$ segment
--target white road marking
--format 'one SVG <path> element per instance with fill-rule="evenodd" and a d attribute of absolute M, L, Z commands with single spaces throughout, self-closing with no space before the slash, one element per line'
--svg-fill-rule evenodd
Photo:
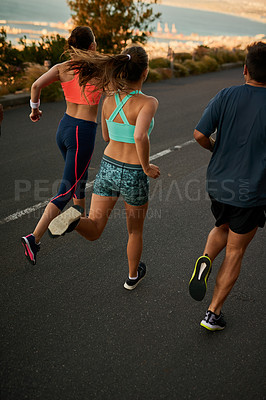
<path fill-rule="evenodd" d="M 0 221 L 0 225 L 2 225 L 9 222 L 14 221 L 24 216 L 32 213 L 44 207 L 48 204 L 50 200 L 46 200 L 46 201 L 38 203 L 39 204 L 34 205 L 23 210 L 18 211 L 15 213 L 8 216 L 1 220 Z M 196 142 L 192 139 L 180 145 L 177 145 L 157 153 L 151 156 L 150 157 L 150 161 L 160 158 L 175 151 L 176 150 L 180 149 Z M 86 185 L 86 191 L 93 186 L 94 180 L 89 182 Z"/>
<path fill-rule="evenodd" d="M 158 158 L 165 156 L 165 155 L 170 153 L 174 150 L 169 149 L 165 149 L 167 150 L 164 150 L 152 156 L 150 156 L 150 161 L 152 161 Z"/>

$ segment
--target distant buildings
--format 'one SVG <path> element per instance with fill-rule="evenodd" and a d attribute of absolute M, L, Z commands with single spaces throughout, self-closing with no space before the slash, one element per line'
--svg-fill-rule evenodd
<path fill-rule="evenodd" d="M 163 32 L 168 34 L 169 33 L 176 34 L 177 32 L 174 22 L 172 25 L 171 30 L 169 29 L 167 21 L 164 25 L 164 31 L 159 21 L 157 24 L 157 32 L 158 34 L 162 34 Z"/>
<path fill-rule="evenodd" d="M 160 22 L 158 22 L 156 31 L 152 33 L 152 40 L 149 40 L 145 46 L 151 58 L 160 57 L 163 55 L 167 56 L 167 54 L 169 47 L 175 52 L 193 52 L 195 48 L 201 45 L 205 45 L 209 47 L 225 47 L 229 49 L 237 48 L 244 49 L 251 43 L 255 41 L 261 40 L 266 42 L 266 36 L 263 34 L 252 37 L 248 36 L 201 36 L 196 33 L 191 33 L 190 35 L 186 35 L 177 32 L 175 24 L 172 24 L 170 29 L 167 23 L 164 23 L 163 28 Z"/>

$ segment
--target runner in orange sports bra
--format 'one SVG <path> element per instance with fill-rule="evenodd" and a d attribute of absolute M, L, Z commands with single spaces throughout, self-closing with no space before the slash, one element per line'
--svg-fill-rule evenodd
<path fill-rule="evenodd" d="M 60 122 L 56 136 L 57 143 L 65 161 L 65 166 L 62 180 L 58 193 L 52 199 L 47 206 L 33 233 L 22 237 L 21 240 L 25 251 L 25 255 L 31 264 L 35 265 L 37 252 L 40 250 L 40 239 L 46 231 L 49 224 L 63 209 L 68 202 L 73 198 L 74 205 L 78 208 L 81 207 L 85 210 L 85 187 L 88 174 L 88 170 L 94 147 L 97 124 L 97 118 L 98 106 L 101 95 L 101 91 L 96 91 L 94 86 L 88 83 L 84 91 L 85 95 L 79 85 L 78 81 L 79 77 L 77 71 L 68 71 L 68 65 L 69 61 L 55 65 L 48 71 L 33 83 L 31 90 L 31 98 L 30 103 L 32 110 L 29 118 L 34 122 L 38 122 L 42 115 L 42 111 L 39 109 L 41 89 L 55 81 L 60 81 L 65 95 L 66 103 L 66 112 Z M 92 31 L 89 27 L 77 27 L 72 32 L 68 40 L 69 49 L 74 48 L 83 50 L 96 51 L 95 37 Z"/>
<path fill-rule="evenodd" d="M 81 104 L 88 105 L 88 101 L 90 105 L 97 104 L 100 102 L 101 92 L 96 90 L 95 86 L 90 84 L 86 85 L 85 90 L 84 89 L 85 94 L 82 92 L 79 83 L 79 77 L 77 73 L 76 73 L 71 81 L 61 82 L 61 85 L 63 89 L 65 98 L 66 101 L 77 104 Z"/>

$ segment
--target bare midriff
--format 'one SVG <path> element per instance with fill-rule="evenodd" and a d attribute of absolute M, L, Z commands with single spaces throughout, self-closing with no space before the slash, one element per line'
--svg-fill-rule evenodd
<path fill-rule="evenodd" d="M 139 158 L 136 149 L 136 145 L 133 143 L 126 143 L 110 140 L 110 141 L 106 148 L 104 152 L 104 154 L 118 161 L 130 164 L 140 164 Z"/>
<path fill-rule="evenodd" d="M 67 114 L 72 117 L 85 120 L 88 121 L 97 122 L 97 119 L 98 105 L 90 105 L 92 106 L 81 104 L 77 104 L 66 101 L 67 106 L 66 110 L 66 114 Z"/>

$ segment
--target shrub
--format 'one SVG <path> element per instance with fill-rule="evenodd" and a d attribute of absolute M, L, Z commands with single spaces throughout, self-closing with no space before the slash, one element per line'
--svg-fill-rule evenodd
<path fill-rule="evenodd" d="M 239 62 L 240 61 L 244 63 L 246 58 L 246 50 L 236 49 L 234 49 L 234 52 Z"/>
<path fill-rule="evenodd" d="M 173 74 L 172 69 L 170 68 L 157 68 L 157 70 L 160 74 L 163 80 L 164 79 L 168 79 L 172 78 Z"/>
<path fill-rule="evenodd" d="M 225 63 L 225 55 L 222 49 L 214 49 L 212 55 L 219 64 L 221 64 Z"/>
<path fill-rule="evenodd" d="M 45 102 L 51 102 L 60 101 L 64 99 L 63 92 L 61 85 L 62 84 L 58 81 L 56 82 L 54 82 L 48 86 L 43 89 L 42 90 L 42 101 Z"/>
<path fill-rule="evenodd" d="M 236 54 L 232 51 L 225 50 L 224 53 L 225 64 L 226 63 L 230 63 L 239 61 L 238 60 Z"/>
<path fill-rule="evenodd" d="M 210 50 L 209 47 L 201 45 L 194 50 L 193 55 L 193 59 L 196 61 L 201 61 L 204 56 L 208 55 Z"/>
<path fill-rule="evenodd" d="M 183 64 L 184 64 L 184 65 L 188 70 L 190 74 L 195 75 L 199 74 L 200 72 L 200 65 L 199 67 L 198 62 L 191 60 L 185 60 Z"/>
<path fill-rule="evenodd" d="M 21 55 L 25 62 L 33 62 L 43 65 L 45 60 L 50 60 L 52 66 L 67 59 L 67 55 L 63 54 L 66 44 L 66 39 L 57 34 L 58 35 L 46 36 L 42 36 L 38 42 L 33 42 L 29 45 L 27 45 L 26 40 L 26 36 L 20 39 L 19 43 L 23 46 L 23 50 L 21 51 Z"/>
<path fill-rule="evenodd" d="M 34 81 L 44 73 L 48 70 L 43 66 L 38 64 L 30 63 L 29 63 L 26 68 L 25 72 L 24 83 L 24 87 L 30 89 L 30 88 Z M 63 98 L 63 94 L 60 82 L 55 82 L 42 89 L 42 93 L 41 95 L 42 101 L 50 102 L 62 100 Z"/>
<path fill-rule="evenodd" d="M 238 61 L 238 57 L 236 52 L 228 50 L 229 49 L 219 48 L 215 48 L 217 49 L 213 49 L 211 53 L 208 55 L 210 55 L 217 60 L 216 61 L 220 64 L 236 62 Z"/>
<path fill-rule="evenodd" d="M 14 76 L 21 73 L 23 70 L 23 61 L 21 56 L 21 52 L 17 49 L 12 47 L 11 42 L 6 40 L 7 35 L 3 27 L 0 30 L 0 76 L 3 76 L 5 80 L 8 80 L 9 78 L 14 79 Z"/>
<path fill-rule="evenodd" d="M 183 64 L 175 62 L 174 65 L 174 76 L 177 77 L 184 77 L 189 75 L 189 71 L 188 70 Z"/>
<path fill-rule="evenodd" d="M 201 74 L 206 73 L 208 72 L 208 68 L 206 64 L 202 61 L 196 61 L 195 63 L 198 69 L 198 72 L 197 73 Z"/>
<path fill-rule="evenodd" d="M 157 71 L 158 70 L 152 69 L 150 67 L 147 79 L 147 81 L 152 82 L 156 82 L 161 80 L 162 78 L 161 74 Z"/>
<path fill-rule="evenodd" d="M 35 80 L 39 78 L 42 74 L 44 74 L 47 70 L 44 66 L 36 63 L 27 63 L 25 69 L 25 75 L 24 77 L 25 87 L 29 89 Z"/>
<path fill-rule="evenodd" d="M 14 93 L 18 90 L 20 90 L 24 88 L 24 80 L 23 82 L 22 72 L 20 68 L 12 65 L 7 65 L 7 69 L 5 74 L 0 73 L 0 96 L 2 96 L 6 95 L 10 93 Z"/>
<path fill-rule="evenodd" d="M 215 71 L 219 69 L 219 65 L 217 61 L 213 58 L 209 56 L 205 55 L 202 59 L 201 61 L 206 67 L 207 71 L 211 72 Z"/>
<path fill-rule="evenodd" d="M 165 58 L 155 58 L 150 60 L 149 65 L 151 69 L 160 68 L 169 68 L 171 64 L 170 65 L 170 60 L 169 60 Z"/>
<path fill-rule="evenodd" d="M 183 52 L 179 52 L 181 53 L 175 53 L 174 56 L 174 61 L 181 63 L 185 61 L 186 60 L 190 60 L 192 59 L 192 55 L 189 53 Z"/>
<path fill-rule="evenodd" d="M 24 87 L 24 82 L 22 77 L 11 77 L 9 78 L 5 77 L 1 77 L 0 80 L 0 96 L 3 96 L 9 94 L 14 93 L 19 90 L 22 90 Z"/>

